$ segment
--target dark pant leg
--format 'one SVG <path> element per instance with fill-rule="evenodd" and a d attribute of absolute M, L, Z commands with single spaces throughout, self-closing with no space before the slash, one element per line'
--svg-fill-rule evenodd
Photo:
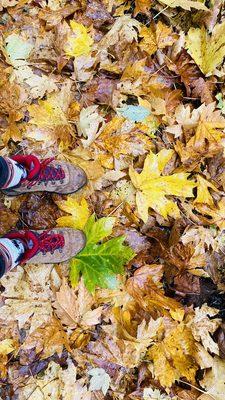
<path fill-rule="evenodd" d="M 8 179 L 9 175 L 9 170 L 8 165 L 4 158 L 0 156 L 0 190 L 5 185 Z"/>
<path fill-rule="evenodd" d="M 3 276 L 6 270 L 6 264 L 4 256 L 1 254 L 1 249 L 0 251 L 0 278 Z"/>

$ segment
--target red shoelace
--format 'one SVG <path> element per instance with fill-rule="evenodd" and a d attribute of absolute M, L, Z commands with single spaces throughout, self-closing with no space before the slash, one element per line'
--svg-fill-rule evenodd
<path fill-rule="evenodd" d="M 52 166 L 48 165 L 55 159 L 53 158 L 49 158 L 40 162 L 40 170 L 37 176 L 32 179 L 28 184 L 27 187 L 29 188 L 35 185 L 35 184 L 39 184 L 43 182 L 47 184 L 48 181 L 56 181 L 60 180 L 62 181 L 65 177 L 65 173 L 61 166 L 57 167 Z"/>
<path fill-rule="evenodd" d="M 53 254 L 55 250 L 59 249 L 60 251 L 64 247 L 65 243 L 64 235 L 52 233 L 48 230 L 43 232 L 39 234 L 32 231 L 25 231 L 11 232 L 4 236 L 10 239 L 16 239 L 21 240 L 27 250 L 26 250 L 20 264 L 23 264 L 34 256 L 40 251 L 45 255 L 49 252 Z M 30 245 L 32 241 L 32 246 Z"/>
<path fill-rule="evenodd" d="M 26 187 L 30 188 L 36 184 L 39 184 L 43 182 L 47 184 L 48 181 L 56 181 L 60 180 L 62 181 L 65 177 L 65 173 L 61 166 L 56 167 L 49 164 L 54 160 L 54 157 L 45 159 L 40 162 L 37 157 L 32 155 L 28 156 L 17 155 L 17 156 L 12 157 L 14 160 L 21 164 L 26 168 L 28 173 L 27 178 L 23 181 L 29 181 Z"/>

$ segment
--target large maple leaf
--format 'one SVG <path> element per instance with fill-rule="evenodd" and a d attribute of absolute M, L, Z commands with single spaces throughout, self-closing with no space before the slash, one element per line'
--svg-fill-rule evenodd
<path fill-rule="evenodd" d="M 212 74 L 216 67 L 221 64 L 225 55 L 225 21 L 221 24 L 217 24 L 214 29 L 211 36 L 208 35 L 206 30 L 203 25 L 201 29 L 197 28 L 190 28 L 187 37 L 186 42 L 186 46 L 189 52 L 204 74 Z"/>
<path fill-rule="evenodd" d="M 82 273 L 85 285 L 90 292 L 94 292 L 95 286 L 104 287 L 116 287 L 116 274 L 123 274 L 124 270 L 124 265 L 134 257 L 134 253 L 130 247 L 123 244 L 125 237 L 121 236 L 109 240 L 102 243 L 98 243 L 100 242 L 112 233 L 112 229 L 115 222 L 115 218 L 111 217 L 102 218 L 96 222 L 94 213 L 89 219 L 84 229 L 87 239 L 86 247 L 75 257 L 71 260 L 70 264 L 71 268 L 70 275 L 71 282 L 74 287 L 77 283 L 79 274 Z"/>
<path fill-rule="evenodd" d="M 163 171 L 167 163 L 172 157 L 174 153 L 173 150 L 162 149 L 158 154 L 151 153 L 146 157 L 143 170 L 140 174 L 135 171 L 133 167 L 130 167 L 129 172 L 133 184 L 138 190 L 136 196 L 136 201 L 139 214 L 141 218 L 146 223 L 148 219 L 148 209 L 151 208 L 161 215 L 166 219 L 170 216 L 176 218 L 180 215 L 179 209 L 177 205 L 174 201 L 167 199 L 166 195 L 173 195 L 181 197 L 193 197 L 193 189 L 196 185 L 194 182 L 188 179 L 189 174 L 185 173 L 177 173 L 166 176 L 167 175 L 162 176 Z"/>

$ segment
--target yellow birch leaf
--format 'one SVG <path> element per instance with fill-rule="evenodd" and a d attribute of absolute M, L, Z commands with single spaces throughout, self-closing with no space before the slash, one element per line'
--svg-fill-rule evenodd
<path fill-rule="evenodd" d="M 162 176 L 163 169 L 174 154 L 173 150 L 162 149 L 158 154 L 151 153 L 146 157 L 143 170 L 140 174 L 135 171 L 133 167 L 130 167 L 129 172 L 133 184 L 138 190 L 136 196 L 136 202 L 139 214 L 141 218 L 144 222 L 147 222 L 148 216 L 148 209 L 151 208 L 161 215 L 166 219 L 170 216 L 176 218 L 178 218 L 180 214 L 177 204 L 173 201 L 166 198 L 167 195 L 173 195 L 181 197 L 193 197 L 193 188 L 197 185 L 192 181 L 187 179 L 189 175 L 188 173 L 177 173 L 167 176 Z"/>
<path fill-rule="evenodd" d="M 10 353 L 15 350 L 15 348 L 14 341 L 11 339 L 5 339 L 1 341 L 0 342 L 0 355 L 6 355 Z"/>
<path fill-rule="evenodd" d="M 177 327 L 170 332 L 161 342 L 153 345 L 148 352 L 148 355 L 153 362 L 154 367 L 153 368 L 154 377 L 159 380 L 160 384 L 165 387 L 171 387 L 174 382 L 182 377 L 186 377 L 188 381 L 195 382 L 195 374 L 198 368 L 194 358 L 196 350 L 195 343 L 191 330 L 182 323 L 180 323 Z"/>
<path fill-rule="evenodd" d="M 208 189 L 209 188 L 213 189 L 214 191 L 218 192 L 218 190 L 213 184 L 209 182 L 205 179 L 199 175 L 197 177 L 197 196 L 195 200 L 194 199 L 194 204 L 198 203 L 202 203 L 207 204 L 210 206 L 214 206 L 213 198 L 212 197 Z"/>
<path fill-rule="evenodd" d="M 84 55 L 89 55 L 93 44 L 93 40 L 89 34 L 87 28 L 83 25 L 72 20 L 70 22 L 70 26 L 72 30 L 72 33 L 67 42 L 65 46 L 65 54 L 71 57 L 76 57 Z"/>
<path fill-rule="evenodd" d="M 81 200 L 80 203 L 74 199 L 68 196 L 67 200 L 59 202 L 57 204 L 60 209 L 70 214 L 71 215 L 59 217 L 57 220 L 57 225 L 61 227 L 70 227 L 76 229 L 83 229 L 90 215 L 90 211 L 89 210 L 87 201 L 84 199 Z"/>
<path fill-rule="evenodd" d="M 200 28 L 190 28 L 186 40 L 186 47 L 189 53 L 195 61 L 201 70 L 205 74 L 212 74 L 216 68 L 221 64 L 225 55 L 225 20 L 222 24 L 217 24 L 213 30 L 212 35 L 208 35 L 208 34 L 204 26 Z"/>
<path fill-rule="evenodd" d="M 144 50 L 150 55 L 154 54 L 158 49 L 163 49 L 168 46 L 171 46 L 175 41 L 178 37 L 177 35 L 173 33 L 171 27 L 169 27 L 164 24 L 163 24 L 160 20 L 156 26 L 153 24 L 148 28 L 145 26 L 143 26 L 139 35 L 144 38 L 141 40 L 140 45 L 141 49 Z"/>

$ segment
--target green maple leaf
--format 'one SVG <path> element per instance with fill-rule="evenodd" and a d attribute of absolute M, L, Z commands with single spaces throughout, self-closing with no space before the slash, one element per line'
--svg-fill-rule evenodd
<path fill-rule="evenodd" d="M 124 270 L 124 265 L 132 259 L 135 254 L 131 248 L 124 244 L 125 236 L 120 236 L 101 243 L 101 241 L 107 237 L 112 233 L 112 229 L 116 219 L 112 217 L 101 218 L 96 222 L 94 213 L 89 219 L 84 229 L 87 237 L 87 242 L 85 248 L 70 261 L 70 279 L 73 287 L 77 284 L 80 274 L 82 274 L 87 289 L 91 292 L 93 292 L 96 286 L 103 287 L 115 288 L 117 284 L 116 277 L 117 274 L 123 274 Z"/>

